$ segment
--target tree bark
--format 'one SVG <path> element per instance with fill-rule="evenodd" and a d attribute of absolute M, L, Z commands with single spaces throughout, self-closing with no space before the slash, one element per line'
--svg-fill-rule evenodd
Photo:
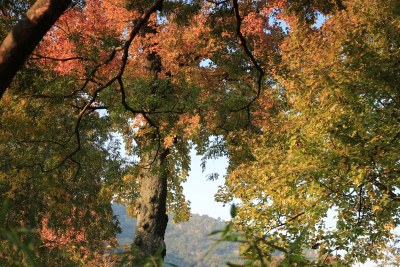
<path fill-rule="evenodd" d="M 170 152 L 169 148 L 166 148 L 158 157 L 151 167 L 151 169 L 144 172 L 141 181 L 140 193 L 141 197 L 139 203 L 137 218 L 137 226 L 135 235 L 134 244 L 139 247 L 144 256 L 155 255 L 160 252 L 162 257 L 164 257 L 166 253 L 166 246 L 164 240 L 165 232 L 168 221 L 168 217 L 166 213 L 167 187 L 167 179 L 168 175 L 166 158 Z"/>
<path fill-rule="evenodd" d="M 23 65 L 34 49 L 39 43 L 47 32 L 54 24 L 62 14 L 71 4 L 71 0 L 37 0 L 24 16 L 5 38 L 0 47 L 0 100 L 4 93 L 4 92 L 11 82 L 17 72 Z"/>

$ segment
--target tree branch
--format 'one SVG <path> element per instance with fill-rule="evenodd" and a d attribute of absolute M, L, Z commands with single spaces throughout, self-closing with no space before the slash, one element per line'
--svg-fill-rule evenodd
<path fill-rule="evenodd" d="M 261 93 L 262 87 L 262 81 L 265 75 L 265 72 L 257 61 L 247 45 L 247 41 L 243 35 L 241 31 L 242 18 L 241 17 L 239 11 L 238 1 L 236 0 L 232 0 L 234 15 L 235 13 L 236 23 L 236 33 L 239 39 L 241 46 L 242 46 L 245 53 L 247 55 L 259 74 L 257 80 L 257 94 L 244 106 L 237 109 L 231 110 L 232 111 L 237 112 L 242 110 L 246 110 L 247 111 L 248 119 L 250 119 L 250 107 L 254 101 L 255 102 L 258 99 Z"/>
<path fill-rule="evenodd" d="M 70 5 L 72 0 L 37 0 L 24 16 L 6 37 L 0 46 L 0 99 L 16 74 L 39 43 L 47 32 Z"/>

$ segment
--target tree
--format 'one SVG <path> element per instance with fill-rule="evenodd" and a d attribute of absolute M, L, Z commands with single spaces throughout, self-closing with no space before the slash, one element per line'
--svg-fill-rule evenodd
<path fill-rule="evenodd" d="M 239 214 L 236 220 L 238 228 L 252 236 L 261 237 L 278 246 L 287 247 L 290 242 L 301 239 L 303 249 L 318 248 L 321 265 L 325 258 L 339 250 L 347 251 L 342 262 L 339 255 L 336 259 L 343 266 L 357 261 L 374 260 L 384 257 L 386 249 L 394 239 L 393 230 L 399 223 L 398 187 L 399 183 L 399 127 L 398 48 L 400 39 L 396 28 L 399 24 L 398 4 L 394 1 L 345 1 L 345 10 L 337 11 L 328 16 L 321 29 L 313 28 L 303 23 L 291 24 L 291 33 L 281 48 L 283 58 L 282 69 L 278 77 L 277 89 L 283 108 L 275 118 L 272 126 L 264 127 L 261 135 L 245 136 L 254 160 L 231 166 L 225 189 L 221 197 L 239 199 Z M 328 214 L 335 214 L 336 227 L 331 229 L 325 226 Z M 272 252 L 275 247 L 266 245 L 265 253 Z"/>
<path fill-rule="evenodd" d="M 193 26 L 190 30 L 178 24 L 167 24 L 156 34 L 137 35 L 137 26 L 123 46 L 122 59 L 117 54 L 121 41 L 125 36 L 121 35 L 127 26 L 122 17 L 141 14 L 134 6 L 128 10 L 105 1 L 99 6 L 97 2 L 87 2 L 87 7 L 73 10 L 60 21 L 49 37 L 45 39 L 35 56 L 43 62 L 52 60 L 53 67 L 62 75 L 70 75 L 84 80 L 83 86 L 72 94 L 83 96 L 92 95 L 80 114 L 84 114 L 87 107 L 96 108 L 93 104 L 105 106 L 116 119 L 116 130 L 126 125 L 128 129 L 122 132 L 129 146 L 136 141 L 133 151 L 142 161 L 125 180 L 129 182 L 137 183 L 137 176 L 141 176 L 142 200 L 148 199 L 149 204 L 140 203 L 142 210 L 150 210 L 149 214 L 157 214 L 160 208 L 160 216 L 165 217 L 163 198 L 166 194 L 163 188 L 166 182 L 170 184 L 169 207 L 181 211 L 176 213 L 176 219 L 187 217 L 187 206 L 182 195 L 181 181 L 185 178 L 189 165 L 188 155 L 191 140 L 203 147 L 211 131 L 204 126 L 200 134 L 195 132 L 199 127 L 199 119 L 210 123 L 213 131 L 219 126 L 207 110 L 214 105 L 213 100 L 220 98 L 227 102 L 223 107 L 231 109 L 232 118 L 236 117 L 243 121 L 248 121 L 248 99 L 258 93 L 249 88 L 242 94 L 237 90 L 229 92 L 236 80 L 226 85 L 226 81 L 218 76 L 224 72 L 199 66 L 200 60 L 211 56 L 209 49 L 214 46 L 214 42 L 201 27 L 206 20 L 195 8 Z M 150 236 L 150 242 L 140 242 L 138 237 L 136 244 L 145 244 L 144 249 L 147 254 L 154 254 L 157 249 L 162 246 L 163 230 L 167 224 L 165 218 L 157 221 L 155 217 L 142 220 L 140 213 L 138 223 L 143 230 L 142 237 Z M 197 41 L 196 52 L 187 51 L 187 47 L 172 46 L 177 50 L 167 50 L 176 40 L 175 32 L 183 33 L 178 41 L 193 46 L 190 42 Z M 216 93 L 210 94 L 210 81 L 204 81 L 204 75 L 212 74 L 217 89 Z M 224 47 L 218 51 L 216 61 L 224 61 L 222 57 L 231 54 L 230 48 Z M 221 123 L 226 124 L 228 116 L 220 109 L 214 107 Z M 154 5 L 143 15 L 148 18 L 159 7 Z M 104 89 L 116 87 L 121 92 L 120 96 Z M 127 196 L 120 197 L 121 201 L 128 201 L 138 195 Z M 146 186 L 160 189 L 149 193 L 145 190 Z M 127 65 L 128 59 L 130 63 L 143 68 L 133 68 Z M 237 48 L 235 53 L 239 62 L 241 52 Z M 210 23 L 214 23 L 218 16 L 210 16 Z M 92 47 L 81 46 L 86 42 L 92 42 Z M 188 79 L 196 79 L 197 84 L 188 83 Z M 167 156 L 173 159 L 164 167 Z M 239 104 L 244 107 L 237 110 L 232 109 Z M 85 63 L 87 73 L 82 68 L 81 61 Z M 158 54 L 162 56 L 162 65 L 158 61 Z M 129 183 L 127 189 L 138 187 Z M 162 195 L 151 200 L 154 193 Z M 121 11 L 120 17 L 115 17 L 116 11 Z M 99 41 L 94 34 L 101 33 Z M 175 18 L 171 15 L 168 19 L 174 22 Z M 200 38 L 204 36 L 210 39 L 205 41 Z M 239 127 L 222 125 L 223 128 Z M 162 181 L 161 188 L 155 185 Z M 82 28 L 86 28 L 85 33 L 80 32 Z M 164 38 L 170 42 L 161 42 Z M 146 245 L 152 242 L 158 245 Z M 69 32 L 65 32 L 64 27 L 68 28 Z M 62 52 L 65 57 L 58 57 Z M 135 55 L 128 58 L 128 53 Z M 228 16 L 226 23 L 231 22 Z M 193 72 L 201 70 L 201 74 Z M 123 113 L 124 108 L 129 114 Z M 116 105 L 119 101 L 123 105 Z M 144 166 L 150 170 L 143 170 Z M 150 232 L 156 231 L 156 235 Z"/>
<path fill-rule="evenodd" d="M 87 1 L 85 6 L 78 5 L 65 14 L 44 39 L 32 58 L 42 70 L 55 70 L 57 75 L 78 81 L 75 88 L 60 97 L 78 99 L 81 110 L 77 117 L 77 127 L 85 115 L 104 105 L 112 114 L 116 109 L 116 115 L 130 129 L 125 137 L 129 146 L 133 139 L 137 141 L 134 150 L 143 162 L 132 174 L 145 176 L 141 187 L 153 177 L 156 182 L 162 181 L 165 187 L 165 173 L 168 168 L 170 189 L 168 200 L 171 208 L 186 207 L 180 183 L 188 169 L 188 151 L 193 141 L 201 152 L 207 152 L 207 158 L 229 151 L 222 146 L 210 143 L 208 136 L 226 134 L 234 141 L 237 135 L 233 132 L 244 128 L 259 131 L 252 125 L 253 117 L 260 119 L 269 109 L 269 94 L 264 92 L 264 81 L 271 78 L 271 72 L 266 72 L 264 68 L 278 58 L 277 52 L 278 45 L 283 36 L 281 27 L 274 23 L 269 23 L 269 19 L 274 16 L 274 7 L 284 7 L 279 1 L 266 4 L 246 5 L 236 1 L 216 3 L 201 2 L 166 4 L 162 15 L 167 23 L 160 24 L 157 33 L 138 35 L 141 28 L 156 20 L 154 14 L 163 7 L 163 1 L 134 3 L 123 1 L 112 3 L 108 1 Z M 173 13 L 180 9 L 187 19 L 179 18 Z M 212 62 L 210 67 L 198 66 L 202 60 Z M 168 155 L 174 160 L 168 166 L 163 166 Z M 158 205 L 163 210 L 163 197 L 157 197 Z M 188 213 L 184 208 L 175 218 L 179 218 Z M 143 166 L 150 165 L 150 171 L 139 170 Z M 238 67 L 227 63 L 225 59 L 231 59 Z M 231 147 L 231 154 L 241 155 Z M 262 99 L 261 103 L 267 104 L 266 110 L 257 100 Z M 149 74 L 160 77 L 148 79 Z M 132 68 L 133 63 L 143 68 Z M 116 95 L 110 88 L 121 92 Z M 116 129 L 123 129 L 120 125 L 115 124 Z M 48 95 L 36 95 L 36 97 L 48 97 Z M 215 106 L 215 101 L 221 102 L 219 106 Z M 122 110 L 128 111 L 129 115 L 123 114 Z M 259 14 L 261 8 L 265 14 Z M 166 220 L 162 219 L 163 223 L 165 228 Z M 268 88 L 273 83 L 268 81 Z M 115 105 L 117 100 L 122 105 Z M 148 182 L 152 187 L 155 182 Z M 136 186 L 128 185 L 127 189 Z M 162 240 L 163 230 L 160 235 Z"/>
<path fill-rule="evenodd" d="M 300 241 L 323 247 L 322 254 L 334 247 L 353 247 L 351 242 L 361 242 L 355 236 L 373 236 L 377 246 L 382 246 L 389 238 L 390 226 L 397 225 L 396 217 L 397 151 L 397 74 L 396 70 L 397 26 L 395 2 L 387 2 L 379 12 L 378 1 L 356 5 L 340 1 L 188 1 L 166 1 L 88 0 L 66 11 L 43 39 L 28 62 L 29 68 L 23 72 L 4 102 L 4 109 L 20 105 L 12 101 L 28 98 L 31 103 L 42 103 L 55 113 L 50 116 L 55 123 L 54 131 L 37 129 L 42 137 L 62 136 L 65 141 L 50 148 L 39 143 L 32 149 L 39 176 L 68 169 L 69 178 L 74 165 L 76 176 L 95 177 L 101 181 L 86 179 L 87 184 L 96 183 L 95 190 L 82 194 L 95 198 L 102 187 L 107 196 L 102 201 L 116 200 L 130 205 L 130 210 L 138 215 L 138 235 L 135 243 L 147 254 L 154 255 L 156 251 L 165 249 L 163 241 L 168 211 L 174 211 L 176 220 L 188 218 L 188 205 L 182 193 L 182 184 L 189 169 L 189 149 L 195 147 L 206 159 L 223 155 L 229 156 L 230 164 L 224 199 L 231 199 L 230 194 L 242 200 L 237 221 L 238 228 L 249 233 L 278 239 L 278 246 Z M 123 137 L 132 161 L 122 163 L 126 172 L 121 171 L 107 153 L 101 153 L 106 137 L 91 142 L 89 136 L 102 136 L 107 132 L 115 131 Z M 326 234 L 321 224 L 331 206 L 339 213 L 339 231 Z M 311 28 L 319 11 L 329 18 L 322 29 Z M 86 170 L 79 168 L 91 161 L 97 152 L 103 161 Z M 6 154 L 4 159 L 15 158 L 16 164 L 27 159 Z M 95 201 L 90 200 L 86 209 L 96 208 Z M 38 121 L 46 121 L 46 114 L 39 113 Z M 44 80 L 36 86 L 30 87 L 36 78 Z M 47 162 L 58 162 L 49 172 Z M 290 25 L 288 30 L 283 29 L 280 19 Z M 36 76 L 29 71 L 31 67 L 42 74 Z M 96 172 L 110 166 L 113 172 Z M 67 118 L 64 124 L 72 127 L 64 130 L 62 115 Z M 13 137 L 11 127 L 4 141 Z M 13 114 L 5 112 L 4 119 L 9 120 Z M 11 184 L 8 172 L 3 179 Z M 29 113 L 31 123 L 37 115 Z M 52 80 L 60 82 L 60 86 L 53 86 Z M 373 214 L 383 211 L 381 218 Z M 1 150 L 7 153 L 12 145 Z M 24 170 L 18 164 L 15 171 Z M 121 176 L 114 180 L 115 171 Z M 383 127 L 385 135 L 378 132 Z M 74 188 L 73 196 L 80 188 Z"/>
<path fill-rule="evenodd" d="M 73 79 L 69 81 L 86 76 L 84 72 L 76 62 L 92 61 L 86 65 L 87 69 L 93 67 L 91 74 L 88 76 L 80 89 L 72 89 L 72 93 L 66 91 L 65 94 L 56 91 L 56 96 L 47 93 L 37 92 L 30 96 L 34 98 L 40 98 L 49 99 L 56 98 L 77 101 L 73 106 L 81 110 L 76 117 L 76 125 L 73 136 L 76 136 L 77 147 L 64 159 L 60 163 L 55 169 L 63 167 L 64 163 L 70 161 L 75 162 L 74 156 L 78 154 L 81 150 L 81 138 L 80 133 L 83 121 L 85 116 L 89 116 L 95 109 L 102 109 L 97 105 L 108 104 L 107 97 L 116 99 L 120 96 L 107 95 L 101 100 L 96 100 L 97 94 L 102 90 L 113 84 L 113 82 L 118 82 L 122 95 L 122 106 L 130 112 L 133 117 L 143 113 L 143 117 L 152 123 L 152 121 L 143 109 L 144 107 L 140 107 L 139 111 L 132 110 L 126 101 L 124 90 L 124 83 L 122 77 L 128 58 L 128 53 L 132 42 L 142 26 L 146 25 L 147 21 L 154 12 L 159 9 L 162 2 L 161 0 L 151 6 L 144 14 L 137 10 L 131 11 L 124 9 L 125 15 L 139 15 L 132 30 L 130 35 L 124 43 L 124 49 L 121 64 L 117 73 L 113 68 L 117 65 L 122 58 L 116 57 L 113 63 L 116 52 L 122 50 L 114 45 L 120 45 L 123 32 L 129 24 L 120 20 L 113 13 L 122 9 L 108 2 L 99 5 L 105 9 L 99 9 L 96 0 L 88 3 L 85 7 L 77 6 L 59 22 L 56 28 L 50 31 L 48 38 L 43 41 L 34 56 L 35 63 L 41 68 L 46 71 L 50 71 L 61 79 Z M 157 195 L 157 203 L 151 198 L 152 194 L 159 194 L 156 192 L 149 192 L 150 195 L 148 201 L 156 204 L 160 202 L 158 205 L 160 210 L 165 210 L 159 215 L 166 217 L 165 211 L 166 207 L 166 177 L 163 173 L 165 157 L 170 154 L 168 146 L 163 149 L 164 153 L 159 152 L 160 139 L 164 146 L 163 138 L 159 132 L 158 125 L 153 124 L 141 131 L 142 139 L 140 154 L 144 165 L 149 164 L 151 171 L 143 171 L 147 177 L 142 184 L 153 186 L 154 181 L 156 183 L 162 180 L 162 187 L 160 190 L 161 197 Z M 146 223 L 160 224 L 164 231 L 156 229 L 156 236 L 146 229 L 152 239 L 147 242 L 139 242 L 144 244 L 143 249 L 146 254 L 154 254 L 159 247 L 153 247 L 149 244 L 152 242 L 162 243 L 156 239 L 157 235 L 162 235 L 158 239 L 163 239 L 165 229 L 167 220 L 161 220 L 157 217 L 142 223 L 142 219 L 139 220 L 139 226 Z M 58 62 L 66 62 L 66 64 L 62 64 L 57 68 L 57 58 L 53 57 L 50 52 L 44 57 L 42 53 L 48 50 L 61 54 L 76 53 L 81 55 L 67 58 L 61 58 Z M 175 204 L 185 202 L 181 195 L 182 189 L 178 181 L 172 181 L 176 178 L 171 175 L 170 182 L 173 188 L 177 189 L 179 199 Z M 99 34 L 97 46 L 85 47 L 81 50 L 74 50 L 84 41 L 96 42 L 96 37 L 91 34 Z M 82 38 L 74 38 L 74 34 L 80 34 L 76 28 L 82 25 L 88 29 L 88 33 Z M 87 94 L 92 95 L 93 86 L 97 86 L 101 83 L 101 79 L 109 81 L 105 86 L 100 85 L 96 90 L 92 98 L 86 102 Z M 111 78 L 104 73 L 103 64 L 116 76 Z M 92 24 L 108 18 L 111 18 L 107 24 Z M 150 68 L 150 73 L 156 75 L 159 70 Z M 155 207 L 151 207 L 147 210 L 153 210 L 152 214 L 159 213 Z M 62 25 L 64 22 L 67 26 L 70 32 L 65 32 Z M 78 68 L 75 73 L 65 67 Z M 160 97 L 167 96 L 167 91 L 162 91 Z M 156 91 L 156 86 L 149 85 L 149 89 Z M 153 157 L 160 158 L 160 165 L 153 159 Z M 145 194 L 147 190 L 143 189 L 142 199 L 146 199 Z M 48 60 L 53 61 L 53 65 L 45 65 Z M 96 53 L 101 53 L 102 57 L 99 61 Z M 65 89 L 69 90 L 74 86 L 78 86 L 78 83 Z M 151 84 L 157 82 L 157 80 L 150 79 Z M 57 49 L 60 45 L 64 45 L 62 50 Z M 114 108 L 112 104 L 108 107 L 111 111 Z M 74 60 L 78 60 L 69 65 L 67 64 Z M 166 90 L 168 87 L 160 88 L 160 90 Z M 106 37 L 107 38 L 109 43 L 104 43 Z M 147 181 L 154 177 L 153 182 Z M 112 52 L 107 51 L 111 46 Z M 92 76 L 96 75 L 97 82 Z M 73 49 L 64 51 L 68 47 Z M 115 65 L 107 66 L 111 62 Z M 70 143 L 71 136 L 66 143 Z M 143 200 L 143 207 L 147 206 Z M 58 42 L 53 42 L 55 37 Z M 175 169 L 176 164 L 171 164 Z M 147 54 L 151 57 L 151 51 Z M 142 83 L 148 83 L 144 79 Z M 151 137 L 154 133 L 157 137 Z M 42 168 L 42 172 L 48 171 Z M 185 210 L 179 214 L 185 214 Z M 177 172 L 172 170 L 171 173 Z M 146 236 L 145 232 L 142 236 Z M 141 44 L 140 41 L 136 44 Z M 146 129 L 149 130 L 146 134 Z"/>

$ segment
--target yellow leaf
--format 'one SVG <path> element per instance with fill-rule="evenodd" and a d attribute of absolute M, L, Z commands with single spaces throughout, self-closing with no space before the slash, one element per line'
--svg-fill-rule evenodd
<path fill-rule="evenodd" d="M 381 208 L 379 205 L 375 205 L 372 207 L 372 211 L 374 212 L 378 212 Z"/>

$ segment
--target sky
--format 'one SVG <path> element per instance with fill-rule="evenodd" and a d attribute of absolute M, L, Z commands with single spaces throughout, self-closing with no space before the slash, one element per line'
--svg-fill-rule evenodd
<path fill-rule="evenodd" d="M 215 160 L 207 160 L 206 170 L 203 174 L 201 166 L 201 156 L 197 156 L 193 149 L 191 152 L 191 169 L 187 181 L 183 185 L 183 190 L 184 194 L 191 203 L 191 213 L 194 213 L 202 215 L 206 215 L 224 220 L 230 220 L 230 206 L 228 205 L 224 206 L 220 203 L 215 202 L 214 197 L 218 190 L 218 187 L 224 185 L 224 177 L 228 164 L 227 159 L 223 157 Z M 215 181 L 207 180 L 206 176 L 211 173 L 219 173 L 219 179 Z"/>

